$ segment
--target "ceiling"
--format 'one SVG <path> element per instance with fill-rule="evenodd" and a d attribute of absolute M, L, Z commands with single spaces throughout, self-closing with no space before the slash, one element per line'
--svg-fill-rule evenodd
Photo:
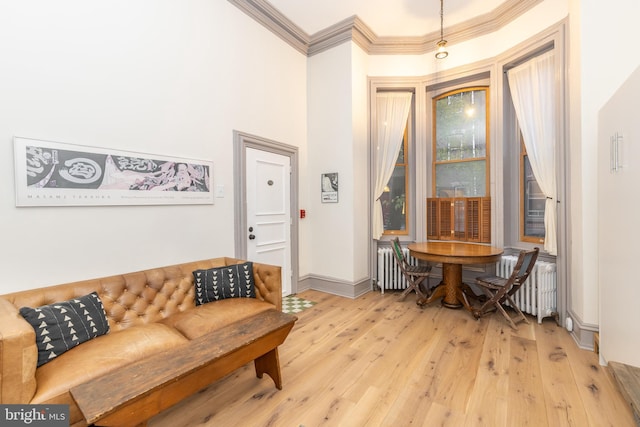
<path fill-rule="evenodd" d="M 287 18 L 308 34 L 312 35 L 356 14 L 377 36 L 395 36 L 399 37 L 422 36 L 428 33 L 440 32 L 440 0 L 268 0 L 268 2 Z M 444 0 L 444 21 L 445 33 L 448 26 L 460 23 L 490 12 L 508 0 Z"/>

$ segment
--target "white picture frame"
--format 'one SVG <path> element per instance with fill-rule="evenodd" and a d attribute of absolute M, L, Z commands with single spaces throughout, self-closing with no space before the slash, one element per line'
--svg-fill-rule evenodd
<path fill-rule="evenodd" d="M 120 205 L 193 205 L 214 203 L 213 182 L 213 162 L 205 160 L 198 160 L 63 143 L 14 136 L 16 207 L 50 206 L 97 206 Z"/>

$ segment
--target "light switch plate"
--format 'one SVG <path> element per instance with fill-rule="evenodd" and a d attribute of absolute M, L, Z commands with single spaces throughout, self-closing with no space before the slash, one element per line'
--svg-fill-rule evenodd
<path fill-rule="evenodd" d="M 215 186 L 215 197 L 218 198 L 224 198 L 224 186 L 223 184 L 219 184 Z"/>

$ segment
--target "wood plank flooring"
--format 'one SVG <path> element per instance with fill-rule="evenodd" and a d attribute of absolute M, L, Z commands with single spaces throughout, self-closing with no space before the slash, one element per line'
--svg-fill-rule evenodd
<path fill-rule="evenodd" d="M 579 349 L 567 332 L 550 319 L 540 325 L 531 317 L 531 326 L 520 322 L 518 331 L 513 331 L 498 313 L 477 321 L 466 311 L 442 308 L 438 302 L 420 309 L 411 294 L 401 302 L 398 293 L 371 292 L 355 300 L 308 290 L 298 296 L 318 303 L 297 315 L 300 319 L 279 351 L 284 390 L 278 391 L 269 378 L 256 379 L 253 364 L 247 365 L 149 421 L 149 427 L 206 426 L 275 426 L 280 427 L 351 426 L 555 426 L 636 427 L 631 409 L 618 390 L 613 379 L 599 363 L 596 353 Z"/>
<path fill-rule="evenodd" d="M 640 368 L 617 362 L 609 362 L 610 371 L 624 398 L 630 405 L 636 420 L 640 426 Z"/>

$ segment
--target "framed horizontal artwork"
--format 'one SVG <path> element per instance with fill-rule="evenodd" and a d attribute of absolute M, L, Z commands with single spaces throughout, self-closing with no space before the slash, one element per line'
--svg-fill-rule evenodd
<path fill-rule="evenodd" d="M 323 173 L 321 177 L 321 199 L 322 203 L 338 203 L 338 173 Z"/>
<path fill-rule="evenodd" d="M 16 206 L 76 206 L 213 204 L 214 200 L 212 187 L 213 163 L 205 160 L 196 160 L 54 142 L 18 137 L 14 137 Z"/>

